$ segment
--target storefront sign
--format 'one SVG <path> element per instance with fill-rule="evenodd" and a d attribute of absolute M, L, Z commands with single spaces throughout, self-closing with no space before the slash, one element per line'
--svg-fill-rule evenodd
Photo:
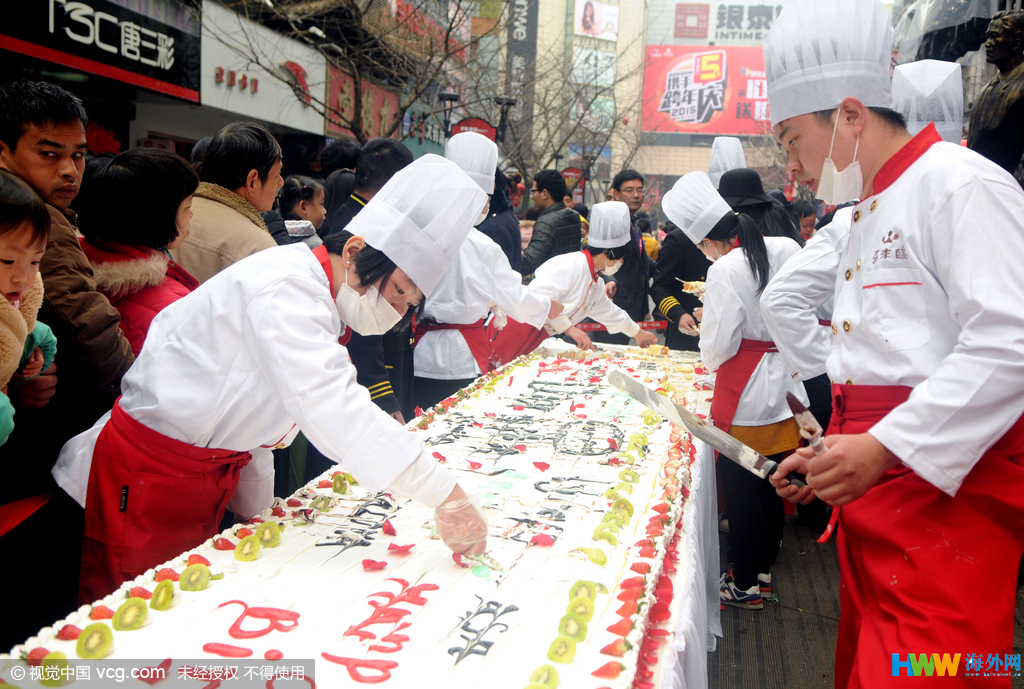
<path fill-rule="evenodd" d="M 718 2 L 680 2 L 676 0 L 650 0 L 647 22 L 647 45 L 677 45 L 762 46 L 770 30 L 787 0 L 776 0 L 770 3 L 763 0 L 725 0 Z"/>
<path fill-rule="evenodd" d="M 445 140 L 443 125 L 435 114 L 431 113 L 428 107 L 420 101 L 416 101 L 405 113 L 401 131 L 402 137 L 401 141 L 417 158 L 427 153 L 431 153 L 444 156 Z"/>
<path fill-rule="evenodd" d="M 529 152 L 532 146 L 532 123 L 534 115 L 534 86 L 537 51 L 539 0 L 510 0 L 506 49 L 506 78 L 510 94 L 516 98 L 517 104 L 509 111 L 510 122 L 515 129 L 514 137 L 508 137 L 512 140 L 518 139 L 522 152 Z"/>
<path fill-rule="evenodd" d="M 329 110 L 327 114 L 327 131 L 329 135 L 342 135 L 354 137 L 353 132 L 346 126 L 355 120 L 357 101 L 360 112 L 362 130 L 366 140 L 385 135 L 397 138 L 400 134 L 401 126 L 393 132 L 394 118 L 398 115 L 400 102 L 398 94 L 371 83 L 365 79 L 361 81 L 361 92 L 357 95 L 354 79 L 330 64 L 329 68 L 328 99 L 328 107 L 338 111 Z"/>
<path fill-rule="evenodd" d="M 72 68 L 196 102 L 200 101 L 200 37 L 133 11 L 107 0 L 21 0 L 5 3 L 0 28 L 0 48 L 60 64 Z"/>
<path fill-rule="evenodd" d="M 496 135 L 496 128 L 482 118 L 466 118 L 451 127 L 453 136 L 460 133 L 467 132 L 474 132 L 485 136 L 492 141 L 495 141 Z"/>
<path fill-rule="evenodd" d="M 765 133 L 769 126 L 769 114 L 762 48 L 712 48 L 697 46 L 648 46 L 645 73 L 643 119 L 642 128 L 644 132 L 673 132 L 742 135 L 757 135 Z"/>

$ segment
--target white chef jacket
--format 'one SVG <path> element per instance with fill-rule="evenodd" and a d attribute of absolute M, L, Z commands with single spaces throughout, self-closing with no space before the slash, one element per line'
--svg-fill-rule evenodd
<path fill-rule="evenodd" d="M 1012 176 L 980 155 L 951 143 L 935 142 L 886 188 L 855 206 L 850 236 L 834 278 L 836 342 L 826 366 L 833 382 L 860 385 L 902 385 L 914 388 L 910 398 L 873 427 L 870 433 L 918 475 L 952 496 L 978 460 L 1024 413 L 1024 273 L 1019 265 L 1024 254 L 1024 194 Z M 930 130 L 929 126 L 882 168 L 874 185 L 897 159 L 911 159 Z"/>
<path fill-rule="evenodd" d="M 248 516 L 269 507 L 273 499 L 273 458 L 269 449 L 299 430 L 330 459 L 339 462 L 372 492 L 387 487 L 422 453 L 419 435 L 407 431 L 370 401 L 369 392 L 356 383 L 356 371 L 345 348 L 337 342 L 343 328 L 323 267 L 306 244 L 295 244 L 262 251 L 223 270 L 190 295 L 166 307 L 152 322 L 142 351 L 123 379 L 120 405 L 127 414 L 154 431 L 195 446 L 252 452 L 253 460 L 243 470 L 231 511 Z M 67 442 L 53 471 L 56 482 L 84 507 L 93 449 L 106 416 L 92 428 Z"/>
<path fill-rule="evenodd" d="M 762 316 L 756 278 L 741 246 L 720 258 L 708 269 L 699 344 L 702 360 L 709 370 L 715 371 L 738 353 L 742 339 L 769 341 L 771 337 Z M 802 385 L 792 380 L 784 361 L 778 353 L 765 353 L 740 396 L 732 424 L 740 426 L 760 426 L 772 424 L 793 417 L 785 398 L 787 392 L 791 392 L 806 404 L 808 400 Z M 802 249 L 796 241 L 785 237 L 765 237 L 765 243 L 769 260 L 769 280 L 786 261 Z"/>
<path fill-rule="evenodd" d="M 761 311 L 772 340 L 775 342 L 795 381 L 804 381 L 826 373 L 826 361 L 832 349 L 834 339 L 831 328 L 822 328 L 817 320 L 831 320 L 834 309 L 835 279 L 852 223 L 853 207 L 837 210 L 831 223 L 816 233 L 798 253 L 785 262 L 766 287 L 761 297 Z"/>
<path fill-rule="evenodd" d="M 586 255 L 581 251 L 555 256 L 546 261 L 535 271 L 535 278 L 529 285 L 530 291 L 541 298 L 553 298 L 565 305 L 563 313 L 554 319 L 549 320 L 545 328 L 549 334 L 558 334 L 587 318 L 591 318 L 605 325 L 609 333 L 622 332 L 634 338 L 640 330 L 640 326 L 630 318 L 628 314 L 606 296 L 604 279 L 599 277 L 595 280 Z"/>
<path fill-rule="evenodd" d="M 440 323 L 471 324 L 487 316 L 493 303 L 515 321 L 541 328 L 551 307 L 550 301 L 535 295 L 522 284 L 522 276 L 511 268 L 507 257 L 496 243 L 478 230 L 473 229 L 437 285 L 426 300 L 424 316 Z M 465 339 L 458 330 L 426 331 L 414 349 L 415 376 L 434 379 L 449 380 L 476 378 L 482 373 Z"/>

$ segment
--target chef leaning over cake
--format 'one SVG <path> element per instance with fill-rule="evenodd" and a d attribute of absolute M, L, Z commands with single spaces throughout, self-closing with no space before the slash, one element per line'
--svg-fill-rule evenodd
<path fill-rule="evenodd" d="M 394 176 L 356 218 L 337 239 L 313 250 L 301 243 L 262 251 L 219 273 L 191 295 L 161 312 L 151 326 L 143 353 L 123 379 L 122 396 L 110 415 L 66 444 L 52 473 L 60 486 L 86 508 L 80 599 L 87 602 L 104 596 L 122 583 L 215 535 L 226 507 L 245 518 L 270 506 L 273 499 L 273 447 L 288 443 L 299 431 L 370 490 L 388 489 L 436 508 L 436 531 L 455 552 L 482 552 L 486 537 L 486 518 L 478 505 L 461 490 L 454 475 L 424 452 L 418 435 L 408 432 L 372 403 L 339 339 L 346 327 L 365 335 L 381 334 L 411 313 L 433 289 L 483 209 L 487 196 L 457 165 L 438 156 L 427 154 Z"/>
<path fill-rule="evenodd" d="M 764 49 L 773 130 L 789 157 L 786 168 L 830 204 L 861 198 L 853 210 L 848 243 L 837 265 L 833 322 L 838 327 L 826 367 L 833 384 L 833 417 L 825 453 L 817 456 L 803 450 L 785 460 L 773 481 L 782 496 L 806 502 L 814 493 L 837 507 L 841 613 L 835 674 L 837 687 L 882 687 L 907 681 L 893 676 L 894 662 L 907 663 L 907 653 L 1011 653 L 1016 572 L 1024 544 L 1024 358 L 1024 270 L 1024 195 L 1014 178 L 979 154 L 943 141 L 931 124 L 912 137 L 892 108 L 889 75 L 892 30 L 888 13 L 878 0 L 796 0 L 787 5 L 772 28 Z M 1011 686 L 1009 677 L 957 677 L 956 686 Z M 780 477 L 793 469 L 807 473 L 809 487 L 797 490 Z"/>

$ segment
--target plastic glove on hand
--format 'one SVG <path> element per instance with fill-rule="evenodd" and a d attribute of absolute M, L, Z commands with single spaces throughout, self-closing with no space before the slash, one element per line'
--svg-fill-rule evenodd
<path fill-rule="evenodd" d="M 464 494 L 441 504 L 435 510 L 435 523 L 437 533 L 452 551 L 459 554 L 478 555 L 485 552 L 488 529 L 487 517 L 478 503 L 473 497 Z"/>

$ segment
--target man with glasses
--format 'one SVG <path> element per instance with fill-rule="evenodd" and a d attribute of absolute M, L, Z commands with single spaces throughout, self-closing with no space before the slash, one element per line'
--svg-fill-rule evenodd
<path fill-rule="evenodd" d="M 624 169 L 614 177 L 609 194 L 616 200 L 623 202 L 628 206 L 630 215 L 630 240 L 623 264 L 614 276 L 605 276 L 606 292 L 616 305 L 628 313 L 634 321 L 644 321 L 648 313 L 648 295 L 650 280 L 653 276 L 655 264 L 645 251 L 640 233 L 636 226 L 635 217 L 643 204 L 645 196 L 645 182 L 643 176 L 635 169 Z M 598 342 L 618 344 L 628 344 L 629 338 L 623 333 L 594 332 L 591 339 Z"/>
<path fill-rule="evenodd" d="M 539 171 L 535 176 L 530 193 L 533 206 L 540 211 L 530 242 L 524 251 L 520 268 L 521 275 L 533 274 L 539 266 L 552 257 L 579 251 L 581 244 L 581 216 L 573 210 L 567 208 L 562 200 L 566 194 L 566 187 L 563 177 L 557 170 L 547 169 Z"/>

